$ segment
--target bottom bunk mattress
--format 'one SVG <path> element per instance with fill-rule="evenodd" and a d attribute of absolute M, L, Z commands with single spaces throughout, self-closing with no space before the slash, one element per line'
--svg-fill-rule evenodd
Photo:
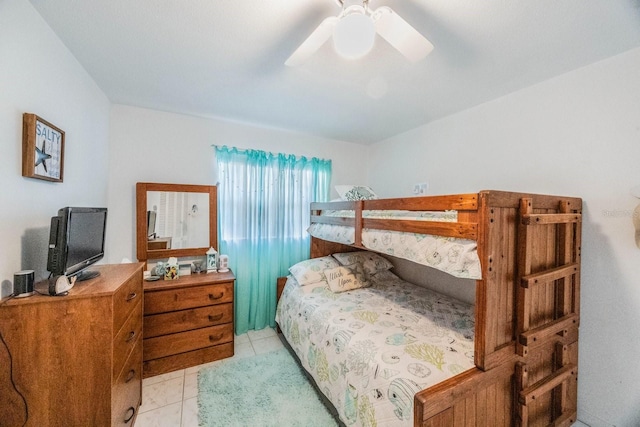
<path fill-rule="evenodd" d="M 471 305 L 404 281 L 386 269 L 370 277 L 371 286 L 340 293 L 332 292 L 325 281 L 302 286 L 290 275 L 277 306 L 276 320 L 284 336 L 300 360 L 303 366 L 314 378 L 320 390 L 334 405 L 342 422 L 350 426 L 404 426 L 413 424 L 413 398 L 417 392 L 474 367 L 473 359 L 474 309 Z"/>

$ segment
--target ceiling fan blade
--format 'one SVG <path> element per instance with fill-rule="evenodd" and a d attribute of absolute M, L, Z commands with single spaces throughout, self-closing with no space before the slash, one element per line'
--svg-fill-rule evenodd
<path fill-rule="evenodd" d="M 322 21 L 318 27 L 311 34 L 294 52 L 285 62 L 285 65 L 290 66 L 297 66 L 301 64 L 305 61 L 323 45 L 333 34 L 333 30 L 339 19 L 336 17 L 328 17 Z"/>
<path fill-rule="evenodd" d="M 412 62 L 416 62 L 424 58 L 433 50 L 434 46 L 421 34 L 401 17 L 391 9 L 387 7 L 379 7 L 372 15 L 374 20 L 377 33 Z"/>

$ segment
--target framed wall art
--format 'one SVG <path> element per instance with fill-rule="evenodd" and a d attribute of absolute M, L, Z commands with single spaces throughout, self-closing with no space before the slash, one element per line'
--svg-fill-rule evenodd
<path fill-rule="evenodd" d="M 63 182 L 65 132 L 51 123 L 32 113 L 24 113 L 23 118 L 23 143 L 22 176 L 36 178 L 56 182 Z"/>

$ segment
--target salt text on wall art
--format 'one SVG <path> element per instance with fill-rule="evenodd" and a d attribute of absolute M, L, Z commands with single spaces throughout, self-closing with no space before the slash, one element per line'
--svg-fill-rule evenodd
<path fill-rule="evenodd" d="M 31 113 L 24 113 L 23 118 L 23 133 L 22 176 L 36 178 L 56 182 L 63 182 L 64 151 L 65 132 L 57 127 L 36 115 Z"/>

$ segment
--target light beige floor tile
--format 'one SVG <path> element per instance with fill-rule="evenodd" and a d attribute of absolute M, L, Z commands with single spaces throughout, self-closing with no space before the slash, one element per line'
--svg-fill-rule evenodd
<path fill-rule="evenodd" d="M 252 341 L 256 356 L 258 354 L 262 354 L 277 350 L 284 348 L 283 344 L 277 336 L 272 336 L 270 337 Z"/>
<path fill-rule="evenodd" d="M 161 382 L 148 385 L 143 385 L 142 394 L 142 400 L 143 404 L 140 408 L 140 412 L 146 412 L 152 410 L 174 403 L 182 401 L 183 399 L 184 377 L 180 377 Z"/>
<path fill-rule="evenodd" d="M 198 410 L 197 397 L 183 400 L 182 415 L 182 427 L 198 427 Z"/>
<path fill-rule="evenodd" d="M 138 427 L 179 427 L 182 419 L 182 411 L 183 401 L 178 402 L 152 410 L 144 413 L 140 413 L 136 419 L 135 426 Z"/>
<path fill-rule="evenodd" d="M 252 330 L 248 331 L 247 335 L 248 335 L 250 340 L 253 342 L 256 340 L 262 339 L 270 337 L 273 337 L 277 335 L 275 330 L 272 328 L 267 327 L 261 330 L 255 331 L 257 330 Z"/>
<path fill-rule="evenodd" d="M 253 347 L 252 343 L 248 342 L 247 343 L 239 344 L 235 346 L 234 351 L 234 358 L 241 358 L 253 356 L 256 354 Z"/>
<path fill-rule="evenodd" d="M 235 336 L 234 341 L 235 344 L 238 344 L 250 342 L 249 337 L 247 333 L 239 335 L 237 335 Z"/>
<path fill-rule="evenodd" d="M 198 392 L 198 373 L 194 372 L 187 375 L 185 375 L 184 390 L 183 396 L 183 400 L 189 399 L 197 396 Z"/>

